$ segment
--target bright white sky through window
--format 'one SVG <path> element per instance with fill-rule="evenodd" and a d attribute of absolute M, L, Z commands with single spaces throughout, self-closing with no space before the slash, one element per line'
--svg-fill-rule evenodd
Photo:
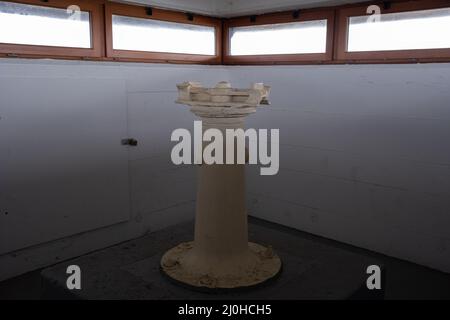
<path fill-rule="evenodd" d="M 0 43 L 53 46 L 66 47 L 87 48 L 91 48 L 91 40 L 90 17 L 88 12 L 80 12 L 75 15 L 65 9 L 50 8 L 39 6 L 28 5 L 13 3 L 0 2 Z"/>
<path fill-rule="evenodd" d="M 368 22 L 368 16 L 352 17 L 349 20 L 348 52 L 378 51 L 420 49 L 429 49 L 450 48 L 450 8 L 432 10 L 386 14 L 381 14 L 381 22 Z"/>
<path fill-rule="evenodd" d="M 113 48 L 117 50 L 131 50 L 153 52 L 178 53 L 188 54 L 215 55 L 215 27 L 186 24 L 170 22 L 113 15 Z"/>
<path fill-rule="evenodd" d="M 319 20 L 315 21 L 299 22 L 266 25 L 239 27 L 230 28 L 230 55 L 259 55 L 282 54 L 295 54 L 322 53 L 326 53 L 327 33 L 327 20 Z"/>

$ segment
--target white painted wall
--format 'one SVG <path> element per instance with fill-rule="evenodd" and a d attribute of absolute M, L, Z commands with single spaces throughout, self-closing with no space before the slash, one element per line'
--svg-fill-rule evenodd
<path fill-rule="evenodd" d="M 226 1 L 204 0 L 188 0 L 190 1 L 182 0 L 136 0 L 114 1 L 111 2 L 122 2 L 156 7 L 157 8 L 162 8 L 195 13 L 211 16 L 216 16 L 218 13 L 217 6 L 221 6 Z"/>
<path fill-rule="evenodd" d="M 224 17 L 230 17 L 255 14 L 272 13 L 272 12 L 290 10 L 312 8 L 331 6 L 347 4 L 352 3 L 363 2 L 366 0 L 280 0 L 276 1 L 270 0 L 254 0 L 250 1 L 246 0 L 232 0 L 226 1 L 220 0 L 216 0 L 216 5 L 217 15 Z"/>
<path fill-rule="evenodd" d="M 56 75 L 52 77 L 36 74 L 32 77 L 5 70 L 0 77 L 0 175 L 1 179 L 0 188 L 0 254 L 6 253 L 73 234 L 125 221 L 129 218 L 128 157 L 127 149 L 119 147 L 121 139 L 127 137 L 127 122 L 125 81 L 117 79 L 100 79 L 92 76 L 86 77 Z"/>
<path fill-rule="evenodd" d="M 248 185 L 250 213 L 255 216 L 319 235 L 445 271 L 450 271 L 450 64 L 429 64 L 425 65 L 366 65 L 235 67 L 231 69 L 235 86 L 241 86 L 253 81 L 262 81 L 273 86 L 272 106 L 261 110 L 247 121 L 249 127 L 280 128 L 280 173 L 274 177 L 261 177 L 255 168 L 250 169 Z"/>
<path fill-rule="evenodd" d="M 194 118 L 186 107 L 173 104 L 176 97 L 175 83 L 185 80 L 198 80 L 210 86 L 220 80 L 229 79 L 237 86 L 246 86 L 255 81 L 263 81 L 273 86 L 272 106 L 261 109 L 248 119 L 248 127 L 281 129 L 281 171 L 276 177 L 261 177 L 257 167 L 249 167 L 248 204 L 250 214 L 302 230 L 450 272 L 450 149 L 447 145 L 450 135 L 450 64 L 402 65 L 283 66 L 251 67 L 196 66 L 2 59 L 0 63 L 0 234 L 2 253 L 0 257 L 0 280 L 40 267 L 139 236 L 193 217 L 195 193 L 195 167 L 174 167 L 170 161 L 170 134 L 176 127 L 192 128 Z M 137 148 L 122 147 L 119 142 L 124 134 L 140 141 Z M 129 207 L 122 207 L 128 198 Z"/>
<path fill-rule="evenodd" d="M 196 177 L 194 167 L 176 167 L 170 162 L 171 130 L 181 127 L 192 128 L 194 118 L 187 107 L 174 104 L 177 95 L 175 84 L 189 78 L 213 84 L 227 77 L 227 71 L 222 66 L 196 66 L 140 64 L 0 59 L 0 280 L 151 232 L 193 217 Z M 121 138 L 134 137 L 140 142 L 137 148 L 121 146 Z"/>
<path fill-rule="evenodd" d="M 120 2 L 128 2 L 134 4 L 146 5 L 163 8 L 182 11 L 186 11 L 205 15 L 221 17 L 232 17 L 253 14 L 259 14 L 278 11 L 320 7 L 340 5 L 368 1 L 364 0 L 279 0 L 277 1 L 269 0 L 188 0 L 126 0 Z M 117 2 L 116 0 L 112 2 Z"/>

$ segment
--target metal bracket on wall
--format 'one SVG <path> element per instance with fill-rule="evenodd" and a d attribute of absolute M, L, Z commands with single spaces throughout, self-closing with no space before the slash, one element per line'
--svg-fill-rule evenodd
<path fill-rule="evenodd" d="M 133 138 L 129 139 L 122 139 L 121 144 L 124 145 L 132 146 L 136 146 L 138 145 L 138 141 L 136 139 L 132 139 Z"/>
<path fill-rule="evenodd" d="M 389 1 L 383 1 L 383 9 L 386 10 L 390 10 L 392 6 L 392 3 Z"/>

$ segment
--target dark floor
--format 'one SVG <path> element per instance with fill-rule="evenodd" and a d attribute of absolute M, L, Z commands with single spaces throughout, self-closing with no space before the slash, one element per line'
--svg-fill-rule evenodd
<path fill-rule="evenodd" d="M 450 299 L 450 274 L 444 273 L 411 263 L 347 245 L 281 226 L 276 226 L 282 231 L 303 239 L 346 250 L 374 258 L 380 261 L 388 272 L 385 293 L 385 299 Z M 0 283 L 0 299 L 40 299 L 41 295 L 42 283 L 40 274 L 41 270 L 37 270 L 21 276 L 1 282 Z M 263 226 L 270 225 L 269 223 L 256 219 L 251 219 L 252 224 Z"/>

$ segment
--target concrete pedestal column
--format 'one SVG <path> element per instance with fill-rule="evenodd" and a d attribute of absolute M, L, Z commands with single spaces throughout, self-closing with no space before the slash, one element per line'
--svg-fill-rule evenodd
<path fill-rule="evenodd" d="M 281 262 L 270 246 L 268 247 L 248 242 L 247 214 L 245 206 L 245 164 L 203 164 L 199 166 L 195 229 L 194 242 L 183 243 L 168 251 L 162 258 L 161 267 L 164 273 L 175 280 L 194 287 L 217 288 L 237 288 L 253 286 L 262 283 L 278 274 L 281 268 Z M 226 138 L 225 129 L 244 129 L 244 117 L 256 110 L 256 106 L 245 106 L 237 108 L 218 106 L 212 105 L 206 107 L 193 105 L 191 111 L 201 118 L 204 130 L 211 128 L 219 129 Z M 224 139 L 224 160 L 226 148 Z M 229 100 L 225 105 L 230 104 Z"/>
<path fill-rule="evenodd" d="M 216 164 L 208 165 L 204 164 L 199 167 L 195 228 L 195 251 L 207 255 L 209 259 L 220 259 L 224 256 L 232 257 L 246 254 L 248 247 L 248 241 L 247 218 L 245 206 L 245 166 L 237 164 Z M 243 128 L 244 118 L 206 118 L 202 117 L 203 130 L 214 128 L 222 131 L 225 138 L 225 129 L 232 129 Z"/>

